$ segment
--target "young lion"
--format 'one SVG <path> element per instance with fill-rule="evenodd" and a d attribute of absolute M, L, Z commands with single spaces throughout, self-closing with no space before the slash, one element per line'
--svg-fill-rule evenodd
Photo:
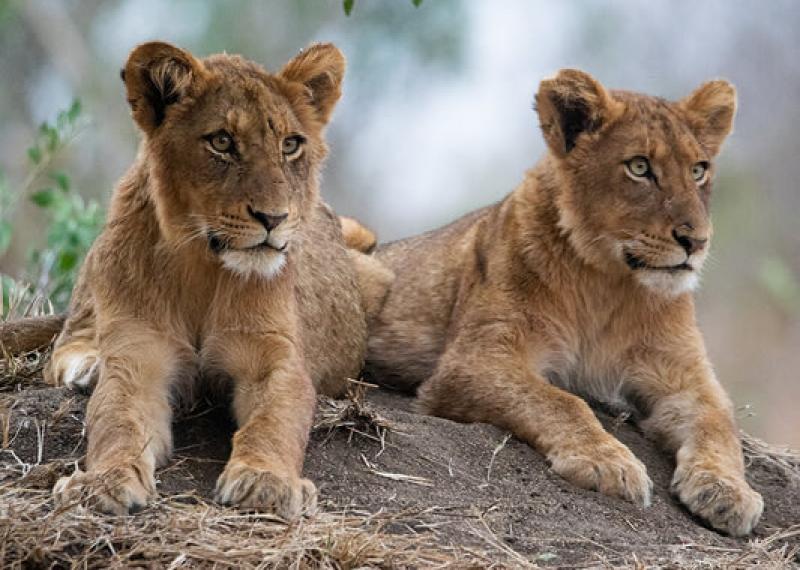
<path fill-rule="evenodd" d="M 546 455 L 555 471 L 577 485 L 648 505 L 652 486 L 643 464 L 624 445 L 604 430 L 583 398 L 631 406 L 640 414 L 642 428 L 676 453 L 677 465 L 672 484 L 676 496 L 692 511 L 720 530 L 737 536 L 749 533 L 762 513 L 762 499 L 745 481 L 743 459 L 729 400 L 713 374 L 695 318 L 692 295 L 712 237 L 709 207 L 714 158 L 730 131 L 735 110 L 735 90 L 725 81 L 711 81 L 678 103 L 623 91 L 607 91 L 587 73 L 566 69 L 542 83 L 536 99 L 541 128 L 550 152 L 504 201 L 468 215 L 444 228 L 379 247 L 375 257 L 360 261 L 362 287 L 370 302 L 367 369 L 377 382 L 417 392 L 421 410 L 462 422 L 490 422 L 510 431 Z M 345 238 L 355 246 L 365 237 Z"/>
<path fill-rule="evenodd" d="M 230 459 L 218 482 L 215 496 L 223 503 L 272 510 L 286 518 L 294 517 L 315 501 L 315 486 L 300 475 L 315 404 L 315 388 L 334 397 L 343 391 L 346 377 L 358 374 L 365 350 L 366 325 L 354 273 L 337 220 L 319 196 L 318 175 L 327 148 L 322 135 L 339 95 L 346 61 L 333 45 L 312 45 L 275 74 L 237 56 L 219 55 L 200 60 L 166 43 L 148 43 L 133 49 L 122 73 L 132 114 L 144 137 L 137 160 L 116 188 L 106 227 L 87 256 L 64 329 L 57 340 L 48 376 L 69 386 L 97 385 L 87 407 L 87 470 L 59 480 L 53 492 L 62 500 L 74 500 L 82 489 L 93 488 L 99 509 L 125 514 L 144 505 L 155 492 L 154 468 L 166 460 L 172 448 L 170 394 L 175 388 L 186 392 L 199 376 L 233 380 L 233 410 L 238 426 Z"/>

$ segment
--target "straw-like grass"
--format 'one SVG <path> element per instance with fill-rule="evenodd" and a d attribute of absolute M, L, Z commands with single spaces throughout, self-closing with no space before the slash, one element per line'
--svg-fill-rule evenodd
<path fill-rule="evenodd" d="M 18 481 L 0 486 L 3 502 L 0 508 L 0 562 L 11 567 L 70 565 L 89 568 L 128 567 L 132 565 L 175 568 L 182 567 L 294 568 L 439 567 L 461 564 L 489 564 L 489 559 L 476 553 L 435 545 L 430 536 L 391 533 L 386 528 L 420 516 L 417 512 L 373 514 L 355 511 L 325 510 L 311 517 L 288 525 L 270 515 L 242 512 L 228 508 L 221 508 L 195 495 L 163 497 L 141 514 L 133 517 L 110 517 L 76 506 L 64 510 L 54 509 L 49 490 L 29 488 Z"/>
<path fill-rule="evenodd" d="M 557 554 L 562 547 L 585 554 L 585 560 L 566 567 L 642 568 L 654 566 L 682 568 L 794 568 L 800 558 L 800 525 L 771 530 L 767 537 L 733 543 L 728 547 L 702 543 L 662 544 L 635 555 L 627 544 L 598 544 L 565 528 L 562 536 L 527 538 L 541 547 L 538 554 L 520 554 L 495 533 L 491 519 L 493 511 L 441 505 L 370 512 L 323 501 L 317 514 L 289 524 L 270 515 L 247 512 L 217 505 L 198 494 L 163 494 L 142 512 L 126 518 L 101 515 L 78 504 L 55 506 L 50 490 L 58 477 L 71 473 L 77 452 L 43 464 L 41 451 L 20 459 L 13 451 L 15 402 L 21 389 L 36 385 L 46 355 L 37 353 L 34 357 L 17 357 L 0 370 L 0 416 L 0 568 L 63 567 L 101 568 L 144 567 L 328 568 L 343 569 L 374 567 L 384 568 L 497 567 L 520 568 L 563 563 Z M 336 445 L 332 434 L 345 432 L 351 438 L 366 438 L 379 444 L 381 453 L 396 453 L 396 443 L 387 443 L 387 433 L 397 428 L 364 400 L 368 385 L 353 380 L 346 400 L 321 399 L 314 430 Z M 781 475 L 790 485 L 800 481 L 800 456 L 788 450 L 779 450 L 743 433 L 745 456 L 751 465 Z M 39 451 L 59 429 L 75 430 L 76 450 L 81 438 L 80 398 L 51 403 L 45 417 L 29 417 L 29 429 L 35 428 Z M 423 485 L 448 483 L 384 472 L 364 458 L 368 474 Z M 469 544 L 452 544 L 445 529 L 456 524 Z"/>

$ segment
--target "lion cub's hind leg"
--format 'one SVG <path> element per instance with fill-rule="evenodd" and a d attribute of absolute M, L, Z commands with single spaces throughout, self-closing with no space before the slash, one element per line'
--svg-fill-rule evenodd
<path fill-rule="evenodd" d="M 93 311 L 87 307 L 67 319 L 63 330 L 56 340 L 50 362 L 45 371 L 45 377 L 49 384 L 58 386 L 63 385 L 69 388 L 81 391 L 90 391 L 97 383 L 99 367 L 99 353 L 97 348 L 95 322 Z"/>

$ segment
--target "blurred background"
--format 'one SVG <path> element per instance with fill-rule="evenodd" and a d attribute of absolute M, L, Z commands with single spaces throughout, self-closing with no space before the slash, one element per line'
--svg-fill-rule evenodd
<path fill-rule="evenodd" d="M 743 428 L 773 443 L 800 447 L 800 251 L 800 130 L 800 4 L 793 0 L 630 1 L 424 0 L 416 8 L 410 0 L 356 0 L 348 17 L 340 0 L 272 0 L 268 2 L 193 0 L 0 0 L 0 266 L 6 306 L 13 279 L 30 283 L 64 304 L 78 263 L 100 226 L 112 187 L 134 157 L 139 136 L 131 123 L 118 72 L 132 46 L 152 38 L 174 42 L 200 56 L 222 51 L 240 53 L 273 71 L 310 41 L 334 41 L 349 60 L 343 97 L 328 133 L 332 150 L 322 187 L 325 197 L 339 212 L 358 217 L 389 240 L 431 229 L 509 193 L 545 150 L 531 103 L 539 80 L 568 65 L 588 70 L 606 85 L 680 99 L 707 78 L 724 77 L 737 84 L 740 104 L 735 133 L 722 153 L 713 203 L 716 237 L 699 299 L 699 320 L 720 379 L 733 395 Z"/>

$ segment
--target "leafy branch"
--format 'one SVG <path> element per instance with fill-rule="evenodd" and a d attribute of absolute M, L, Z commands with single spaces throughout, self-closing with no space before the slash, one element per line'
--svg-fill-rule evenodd
<path fill-rule="evenodd" d="M 85 201 L 79 194 L 73 191 L 70 178 L 66 173 L 52 168 L 54 158 L 79 135 L 86 123 L 81 120 L 82 108 L 79 100 L 75 100 L 68 109 L 59 112 L 54 123 L 45 122 L 39 127 L 34 142 L 26 151 L 31 167 L 16 197 L 26 196 L 43 211 L 48 221 L 45 247 L 32 249 L 29 254 L 28 270 L 25 280 L 35 283 L 35 287 L 26 287 L 31 296 L 41 295 L 49 298 L 57 308 L 63 308 L 67 305 L 82 261 L 100 230 L 104 215 L 99 203 L 94 200 Z M 9 247 L 13 233 L 12 212 L 15 202 L 6 179 L 0 174 L 0 204 L 3 214 L 0 218 L 0 254 Z M 8 287 L 3 287 L 3 305 L 7 308 L 9 299 L 5 299 Z M 2 276 L 8 286 L 9 276 Z"/>

